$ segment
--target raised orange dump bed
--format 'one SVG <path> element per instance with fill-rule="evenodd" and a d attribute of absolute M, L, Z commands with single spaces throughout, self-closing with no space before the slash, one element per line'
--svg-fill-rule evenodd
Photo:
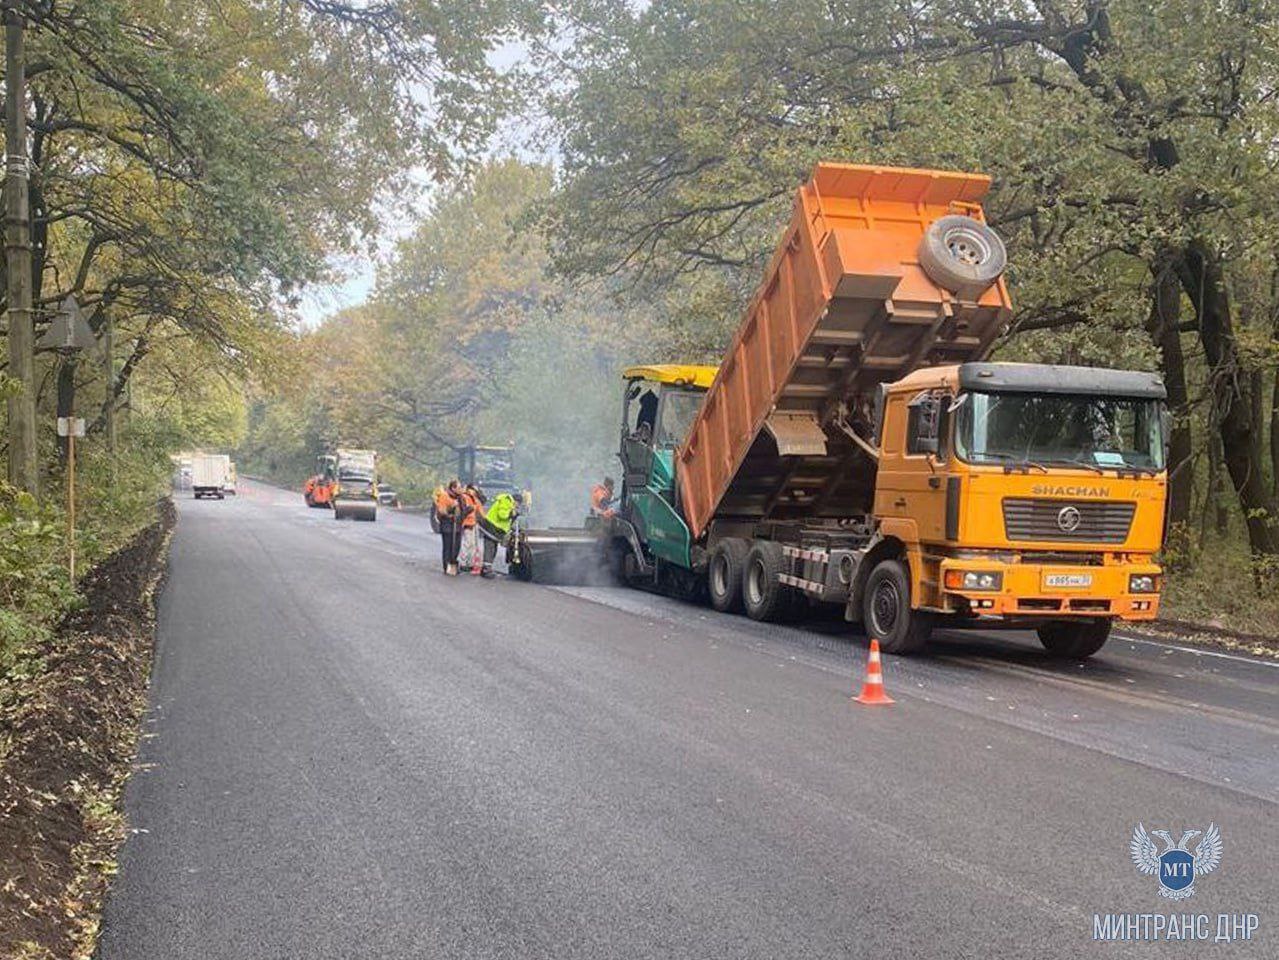
<path fill-rule="evenodd" d="M 918 366 L 980 359 L 1011 316 L 1011 305 L 1002 278 L 972 300 L 964 300 L 933 282 L 920 266 L 917 250 L 927 226 L 949 213 L 984 219 L 979 202 L 991 184 L 987 175 L 822 163 L 798 193 L 791 222 L 727 352 L 685 444 L 678 452 L 681 505 L 694 539 L 700 538 L 713 518 L 746 519 L 845 517 L 867 510 L 874 481 L 874 463 L 849 435 L 850 430 L 867 437 L 877 384 L 897 380 Z"/>

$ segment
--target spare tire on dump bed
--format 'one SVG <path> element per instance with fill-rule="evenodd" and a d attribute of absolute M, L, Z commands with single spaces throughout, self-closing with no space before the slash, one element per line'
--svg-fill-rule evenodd
<path fill-rule="evenodd" d="M 1007 266 L 1007 254 L 1003 242 L 992 228 L 972 217 L 960 215 L 948 215 L 939 218 L 927 228 L 920 242 L 918 254 L 921 267 L 935 283 L 965 299 L 975 299 L 999 279 Z"/>

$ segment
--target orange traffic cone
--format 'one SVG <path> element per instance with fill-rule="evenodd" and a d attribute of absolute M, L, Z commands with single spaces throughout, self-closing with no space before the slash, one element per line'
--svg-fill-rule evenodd
<path fill-rule="evenodd" d="M 866 680 L 859 695 L 853 698 L 857 702 L 870 705 L 891 704 L 896 702 L 886 694 L 884 687 L 879 645 L 877 640 L 871 639 L 867 668 Z"/>

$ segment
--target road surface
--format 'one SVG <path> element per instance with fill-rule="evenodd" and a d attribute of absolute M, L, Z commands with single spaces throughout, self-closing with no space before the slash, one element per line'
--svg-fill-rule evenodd
<path fill-rule="evenodd" d="M 105 915 L 102 960 L 253 958 L 896 957 L 1079 957 L 1092 955 L 1279 956 L 1274 864 L 1279 844 L 1279 666 L 1141 641 L 1114 641 L 1088 665 L 1054 665 L 1026 634 L 943 635 L 928 657 L 885 660 L 891 708 L 850 704 L 865 658 L 864 641 L 839 622 L 780 628 L 621 588 L 550 588 L 440 574 L 437 543 L 422 517 L 384 511 L 376 524 L 338 523 L 294 494 L 244 481 L 239 499 L 181 502 L 168 582 L 160 599 L 157 655 L 139 767 L 125 798 L 131 829 Z M 1225 849 L 1219 869 L 1197 880 L 1194 898 L 1174 904 L 1129 861 L 1128 841 L 1137 822 L 1173 833 L 1219 824 Z M 1249 942 L 1112 946 L 1093 942 L 1093 913 L 1257 913 L 1261 925 Z"/>

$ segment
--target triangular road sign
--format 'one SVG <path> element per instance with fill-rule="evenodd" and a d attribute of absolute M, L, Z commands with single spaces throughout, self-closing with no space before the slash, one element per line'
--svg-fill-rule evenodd
<path fill-rule="evenodd" d="M 37 343 L 38 347 L 69 351 L 97 348 L 97 341 L 74 296 L 69 294 L 55 315 L 47 330 Z"/>

